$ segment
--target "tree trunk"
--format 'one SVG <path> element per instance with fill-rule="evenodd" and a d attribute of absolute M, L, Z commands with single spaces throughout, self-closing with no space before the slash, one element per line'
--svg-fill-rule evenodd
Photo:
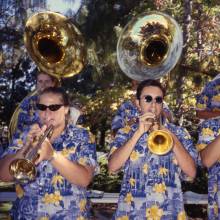
<path fill-rule="evenodd" d="M 186 58 L 187 54 L 188 47 L 187 45 L 189 41 L 190 37 L 190 28 L 191 20 L 192 4 L 192 0 L 184 0 L 183 3 L 184 11 L 183 30 L 183 45 L 182 58 L 181 62 L 182 64 L 186 64 L 187 56 Z M 176 98 L 177 96 L 176 104 L 177 108 L 176 110 L 180 117 L 181 113 L 182 115 L 181 108 L 183 100 L 182 94 L 183 94 L 184 77 L 186 76 L 187 70 L 180 65 L 179 72 L 177 75 L 176 82 L 177 89 L 177 93 Z"/>
<path fill-rule="evenodd" d="M 200 61 L 202 60 L 203 50 L 204 50 L 203 45 L 203 36 L 202 38 L 203 34 L 202 25 L 201 16 L 202 18 L 203 7 L 201 3 L 197 2 L 195 3 L 194 4 L 194 8 L 196 9 L 195 22 L 195 29 L 197 37 L 197 50 L 198 60 Z"/>

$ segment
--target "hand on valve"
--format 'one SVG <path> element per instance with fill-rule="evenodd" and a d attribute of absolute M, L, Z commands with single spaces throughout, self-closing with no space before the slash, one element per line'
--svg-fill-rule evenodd
<path fill-rule="evenodd" d="M 46 160 L 50 160 L 53 156 L 54 151 L 52 146 L 48 138 L 47 137 L 43 140 L 42 139 L 45 132 L 47 128 L 47 126 L 45 125 L 40 128 L 38 124 L 34 124 L 31 128 L 27 136 L 26 143 L 26 145 L 31 145 L 32 148 L 39 147 L 38 154 L 38 156 L 35 162 L 35 164 L 39 164 L 41 161 Z M 40 141 L 43 141 L 42 144 L 39 146 Z"/>

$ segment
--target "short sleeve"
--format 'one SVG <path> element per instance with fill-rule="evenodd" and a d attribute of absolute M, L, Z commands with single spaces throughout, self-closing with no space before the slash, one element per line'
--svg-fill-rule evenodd
<path fill-rule="evenodd" d="M 110 157 L 111 155 L 114 151 L 122 146 L 130 139 L 131 135 L 131 131 L 132 131 L 131 127 L 127 125 L 123 128 L 119 129 L 116 135 L 114 140 L 110 143 L 110 151 L 108 156 Z"/>
<path fill-rule="evenodd" d="M 215 78 L 217 79 L 214 79 L 205 85 L 204 89 L 201 92 L 196 98 L 196 106 L 197 110 L 207 110 L 220 111 L 220 78 Z"/>
<path fill-rule="evenodd" d="M 76 160 L 79 164 L 88 166 L 97 168 L 98 165 L 97 162 L 96 148 L 95 139 L 93 135 L 89 132 L 86 130 L 85 129 L 82 133 L 81 140 L 76 149 Z"/>
<path fill-rule="evenodd" d="M 195 162 L 195 164 L 198 164 L 198 153 L 195 146 L 194 145 L 190 135 L 186 129 L 181 127 L 177 127 L 175 132 L 174 132 L 183 146 L 190 155 Z M 192 179 L 189 177 L 181 170 L 180 177 L 182 180 L 189 181 Z"/>
<path fill-rule="evenodd" d="M 112 130 L 117 131 L 117 130 L 122 128 L 126 126 L 128 122 L 138 116 L 138 110 L 136 106 L 130 101 L 127 101 L 123 103 L 122 104 L 117 111 L 112 121 L 111 128 Z"/>
<path fill-rule="evenodd" d="M 14 138 L 10 144 L 5 150 L 1 156 L 1 158 L 9 154 L 14 154 L 24 146 L 25 141 L 27 133 L 27 131 L 25 131 L 21 137 L 15 138 Z"/>
<path fill-rule="evenodd" d="M 200 152 L 202 150 L 216 138 L 220 133 L 220 123 L 219 119 L 209 119 L 211 120 L 206 120 L 201 123 L 198 128 L 198 135 L 199 133 L 198 140 L 196 146 L 198 152 Z M 201 159 L 200 157 L 199 164 L 201 166 L 202 166 Z"/>

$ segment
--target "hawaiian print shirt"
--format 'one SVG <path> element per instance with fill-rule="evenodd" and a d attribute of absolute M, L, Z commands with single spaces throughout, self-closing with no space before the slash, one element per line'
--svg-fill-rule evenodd
<path fill-rule="evenodd" d="M 17 124 L 16 133 L 14 134 L 16 138 L 18 138 L 22 132 L 26 130 L 29 126 L 35 123 L 39 123 L 40 120 L 37 112 L 36 109 L 37 95 L 33 95 L 26 98 L 22 101 L 19 107 L 19 112 L 17 120 Z"/>
<path fill-rule="evenodd" d="M 44 220 L 48 219 L 57 220 L 78 220 L 89 219 L 89 205 L 86 194 L 86 188 L 78 186 L 69 182 L 47 161 L 42 161 L 37 167 L 38 174 L 36 180 L 28 184 L 23 184 L 24 193 L 16 199 L 11 210 L 11 215 L 13 219 L 24 220 Z M 93 136 L 84 128 L 72 125 L 68 125 L 64 132 L 61 135 L 53 144 L 54 149 L 62 154 L 71 161 L 75 161 L 81 164 L 95 167 L 97 166 L 96 149 Z M 23 146 L 24 136 L 20 139 L 16 139 L 13 144 L 7 150 L 4 155 L 14 153 Z"/>
<path fill-rule="evenodd" d="M 200 110 L 207 110 L 220 111 L 220 74 L 216 76 L 212 81 L 208 82 L 202 91 L 200 95 L 197 96 L 197 109 Z"/>
<path fill-rule="evenodd" d="M 128 100 L 123 103 L 122 104 L 117 111 L 112 121 L 111 128 L 113 131 L 117 131 L 117 130 L 126 126 L 129 125 L 133 124 L 138 117 L 139 117 L 140 113 L 138 110 L 138 109 L 134 103 L 132 101 Z M 167 112 L 168 114 L 172 116 L 172 114 L 166 103 L 164 101 L 163 106 L 163 111 Z"/>
<path fill-rule="evenodd" d="M 130 124 L 134 123 L 130 121 L 133 119 L 135 119 L 139 116 L 139 112 L 136 106 L 131 102 L 133 101 L 125 101 L 119 108 L 117 111 L 117 112 L 112 121 L 111 128 L 113 130 L 117 131 L 119 129 L 124 127 L 129 124 Z M 132 123 L 129 123 L 130 122 Z"/>
<path fill-rule="evenodd" d="M 219 188 L 220 184 L 220 160 L 213 165 L 213 166 L 208 169 L 208 219 L 211 220 L 219 220 L 220 218 L 220 207 L 219 203 L 220 199 L 220 192 Z M 200 124 L 199 131 L 199 136 L 197 146 L 197 148 L 199 151 L 203 149 L 217 137 L 220 133 L 220 119 L 215 118 L 217 119 L 210 119 L 205 121 Z"/>
<path fill-rule="evenodd" d="M 178 164 L 173 151 L 171 151 L 164 155 L 160 156 L 150 152 L 147 146 L 148 133 L 144 133 L 138 141 L 133 151 L 123 167 L 124 175 L 118 202 L 118 207 L 113 219 L 118 220 L 126 219 L 135 220 L 150 220 L 154 219 L 161 220 L 169 220 L 186 219 L 186 215 L 184 210 L 183 195 L 181 189 L 181 179 L 187 180 L 187 176 L 182 172 Z M 197 160 L 197 152 L 187 131 L 184 129 L 175 125 L 166 123 L 165 126 L 176 135 L 185 148 L 194 159 Z M 118 148 L 124 145 L 132 136 L 138 127 L 138 124 L 135 124 L 130 127 L 128 126 L 120 129 L 116 135 L 115 139 L 111 144 L 111 148 L 110 155 Z"/>

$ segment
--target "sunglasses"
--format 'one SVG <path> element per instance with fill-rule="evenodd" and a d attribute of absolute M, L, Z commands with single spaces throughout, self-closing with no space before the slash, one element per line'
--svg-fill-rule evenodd
<path fill-rule="evenodd" d="M 48 106 L 43 104 L 36 104 L 37 109 L 41 111 L 46 111 L 47 107 L 50 111 L 55 111 L 59 110 L 62 106 L 65 106 L 62 104 L 53 104 Z"/>
<path fill-rule="evenodd" d="M 147 103 L 151 103 L 153 101 L 153 97 L 149 95 L 145 95 L 147 96 L 144 96 L 144 98 Z M 163 97 L 159 96 L 155 97 L 154 99 L 157 104 L 161 104 L 163 101 Z"/>

